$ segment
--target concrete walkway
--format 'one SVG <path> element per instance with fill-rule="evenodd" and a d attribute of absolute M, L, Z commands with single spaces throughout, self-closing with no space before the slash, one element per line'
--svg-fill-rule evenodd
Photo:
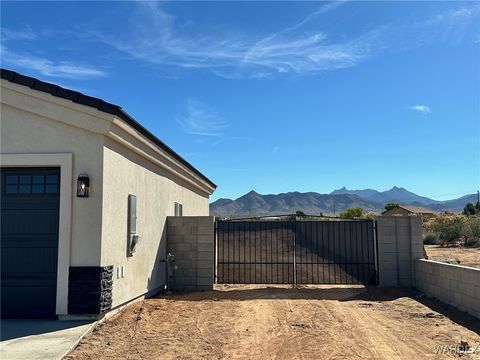
<path fill-rule="evenodd" d="M 96 323 L 92 321 L 66 321 L 44 320 L 16 320 L 7 319 L 1 320 L 0 345 L 0 358 L 3 360 L 29 359 L 27 360 L 42 359 L 60 359 L 75 346 L 82 336 L 92 328 Z"/>

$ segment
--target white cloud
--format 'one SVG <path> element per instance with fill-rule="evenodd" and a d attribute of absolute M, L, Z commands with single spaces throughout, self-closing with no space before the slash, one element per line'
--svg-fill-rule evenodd
<path fill-rule="evenodd" d="M 110 35 L 103 32 L 89 32 L 93 37 L 135 58 L 157 64 L 173 66 L 188 69 L 206 69 L 222 77 L 235 79 L 247 77 L 252 78 L 268 78 L 280 74 L 295 73 L 299 74 L 312 73 L 353 66 L 371 55 L 369 43 L 374 32 L 363 35 L 353 39 L 335 43 L 328 40 L 328 36 L 320 31 L 305 31 L 304 26 L 323 14 L 340 6 L 343 2 L 328 3 L 298 23 L 280 31 L 260 38 L 253 36 L 237 35 L 226 32 L 225 35 L 202 33 L 183 35 L 179 33 L 175 17 L 164 10 L 161 3 L 151 2 L 140 2 L 134 14 L 126 36 Z M 138 17 L 142 21 L 134 21 Z"/>
<path fill-rule="evenodd" d="M 424 105 L 415 105 L 408 108 L 411 110 L 417 111 L 424 114 L 430 114 L 431 112 L 430 108 L 428 106 Z"/>
<path fill-rule="evenodd" d="M 57 61 L 57 62 L 41 57 L 21 54 L 11 51 L 4 46 L 1 46 L 0 51 L 2 62 L 2 66 L 10 66 L 17 67 L 37 72 L 43 75 L 51 77 L 66 78 L 77 79 L 106 76 L 105 72 L 90 66 L 87 66 L 66 61 Z"/>
<path fill-rule="evenodd" d="M 36 40 L 39 36 L 29 28 L 19 29 L 14 30 L 5 28 L 1 28 L 1 37 L 2 41 L 17 40 Z"/>
<path fill-rule="evenodd" d="M 218 113 L 205 104 L 195 99 L 189 99 L 187 102 L 186 115 L 176 120 L 184 132 L 194 135 L 207 136 L 221 136 L 221 132 L 229 125 L 221 119 Z"/>

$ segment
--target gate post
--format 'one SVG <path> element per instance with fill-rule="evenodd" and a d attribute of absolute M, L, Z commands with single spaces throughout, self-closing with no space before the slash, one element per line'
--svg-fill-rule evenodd
<path fill-rule="evenodd" d="M 212 290 L 214 282 L 214 273 L 215 269 L 214 258 L 215 254 L 214 233 L 215 220 L 213 216 L 183 216 L 179 217 L 169 216 L 167 219 L 167 253 L 174 254 L 177 268 L 174 272 L 173 277 L 174 290 L 183 291 L 189 291 Z"/>
<path fill-rule="evenodd" d="M 379 268 L 379 286 L 397 286 L 410 287 L 414 285 L 415 274 L 414 273 L 414 261 L 423 257 L 423 249 L 421 223 L 421 216 L 379 216 L 377 219 L 377 236 Z"/>

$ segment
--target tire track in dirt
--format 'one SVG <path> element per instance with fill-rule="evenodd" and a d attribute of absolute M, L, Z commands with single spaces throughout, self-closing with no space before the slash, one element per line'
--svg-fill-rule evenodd
<path fill-rule="evenodd" d="M 236 290 L 170 295 L 147 300 L 130 305 L 117 315 L 107 320 L 94 332 L 86 336 L 67 359 L 226 359 L 408 359 L 445 358 L 434 354 L 434 345 L 453 345 L 459 342 L 451 333 L 457 334 L 471 345 L 480 345 L 480 336 L 471 329 L 480 332 L 480 325 L 461 313 L 446 309 L 444 316 L 435 312 L 425 303 L 418 302 L 402 290 L 393 290 L 388 293 L 382 290 L 370 290 L 373 294 L 356 290 L 349 293 L 348 289 L 334 290 L 290 289 L 248 289 L 244 291 Z M 470 330 L 454 322 L 449 316 L 469 326 Z"/>

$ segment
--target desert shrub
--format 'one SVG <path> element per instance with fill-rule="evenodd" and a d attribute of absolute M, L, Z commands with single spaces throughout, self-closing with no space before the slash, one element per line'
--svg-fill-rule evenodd
<path fill-rule="evenodd" d="M 427 231 L 435 233 L 438 237 L 441 242 L 441 246 L 450 245 L 459 240 L 463 237 L 465 228 L 464 224 L 465 222 L 465 216 L 452 214 L 441 214 L 443 215 L 438 215 L 429 219 L 425 222 L 424 227 Z"/>
<path fill-rule="evenodd" d="M 439 243 L 439 241 L 437 235 L 433 233 L 428 233 L 423 236 L 423 243 L 426 245 L 435 245 Z"/>
<path fill-rule="evenodd" d="M 463 226 L 463 235 L 465 239 L 465 246 L 474 246 L 478 243 L 480 243 L 480 216 L 469 216 L 464 219 Z"/>
<path fill-rule="evenodd" d="M 351 207 L 340 213 L 339 216 L 342 218 L 362 218 L 365 216 L 365 212 L 362 208 L 358 207 Z"/>
<path fill-rule="evenodd" d="M 372 220 L 376 220 L 377 216 L 376 212 L 370 211 L 366 213 L 364 217 L 367 219 Z"/>

